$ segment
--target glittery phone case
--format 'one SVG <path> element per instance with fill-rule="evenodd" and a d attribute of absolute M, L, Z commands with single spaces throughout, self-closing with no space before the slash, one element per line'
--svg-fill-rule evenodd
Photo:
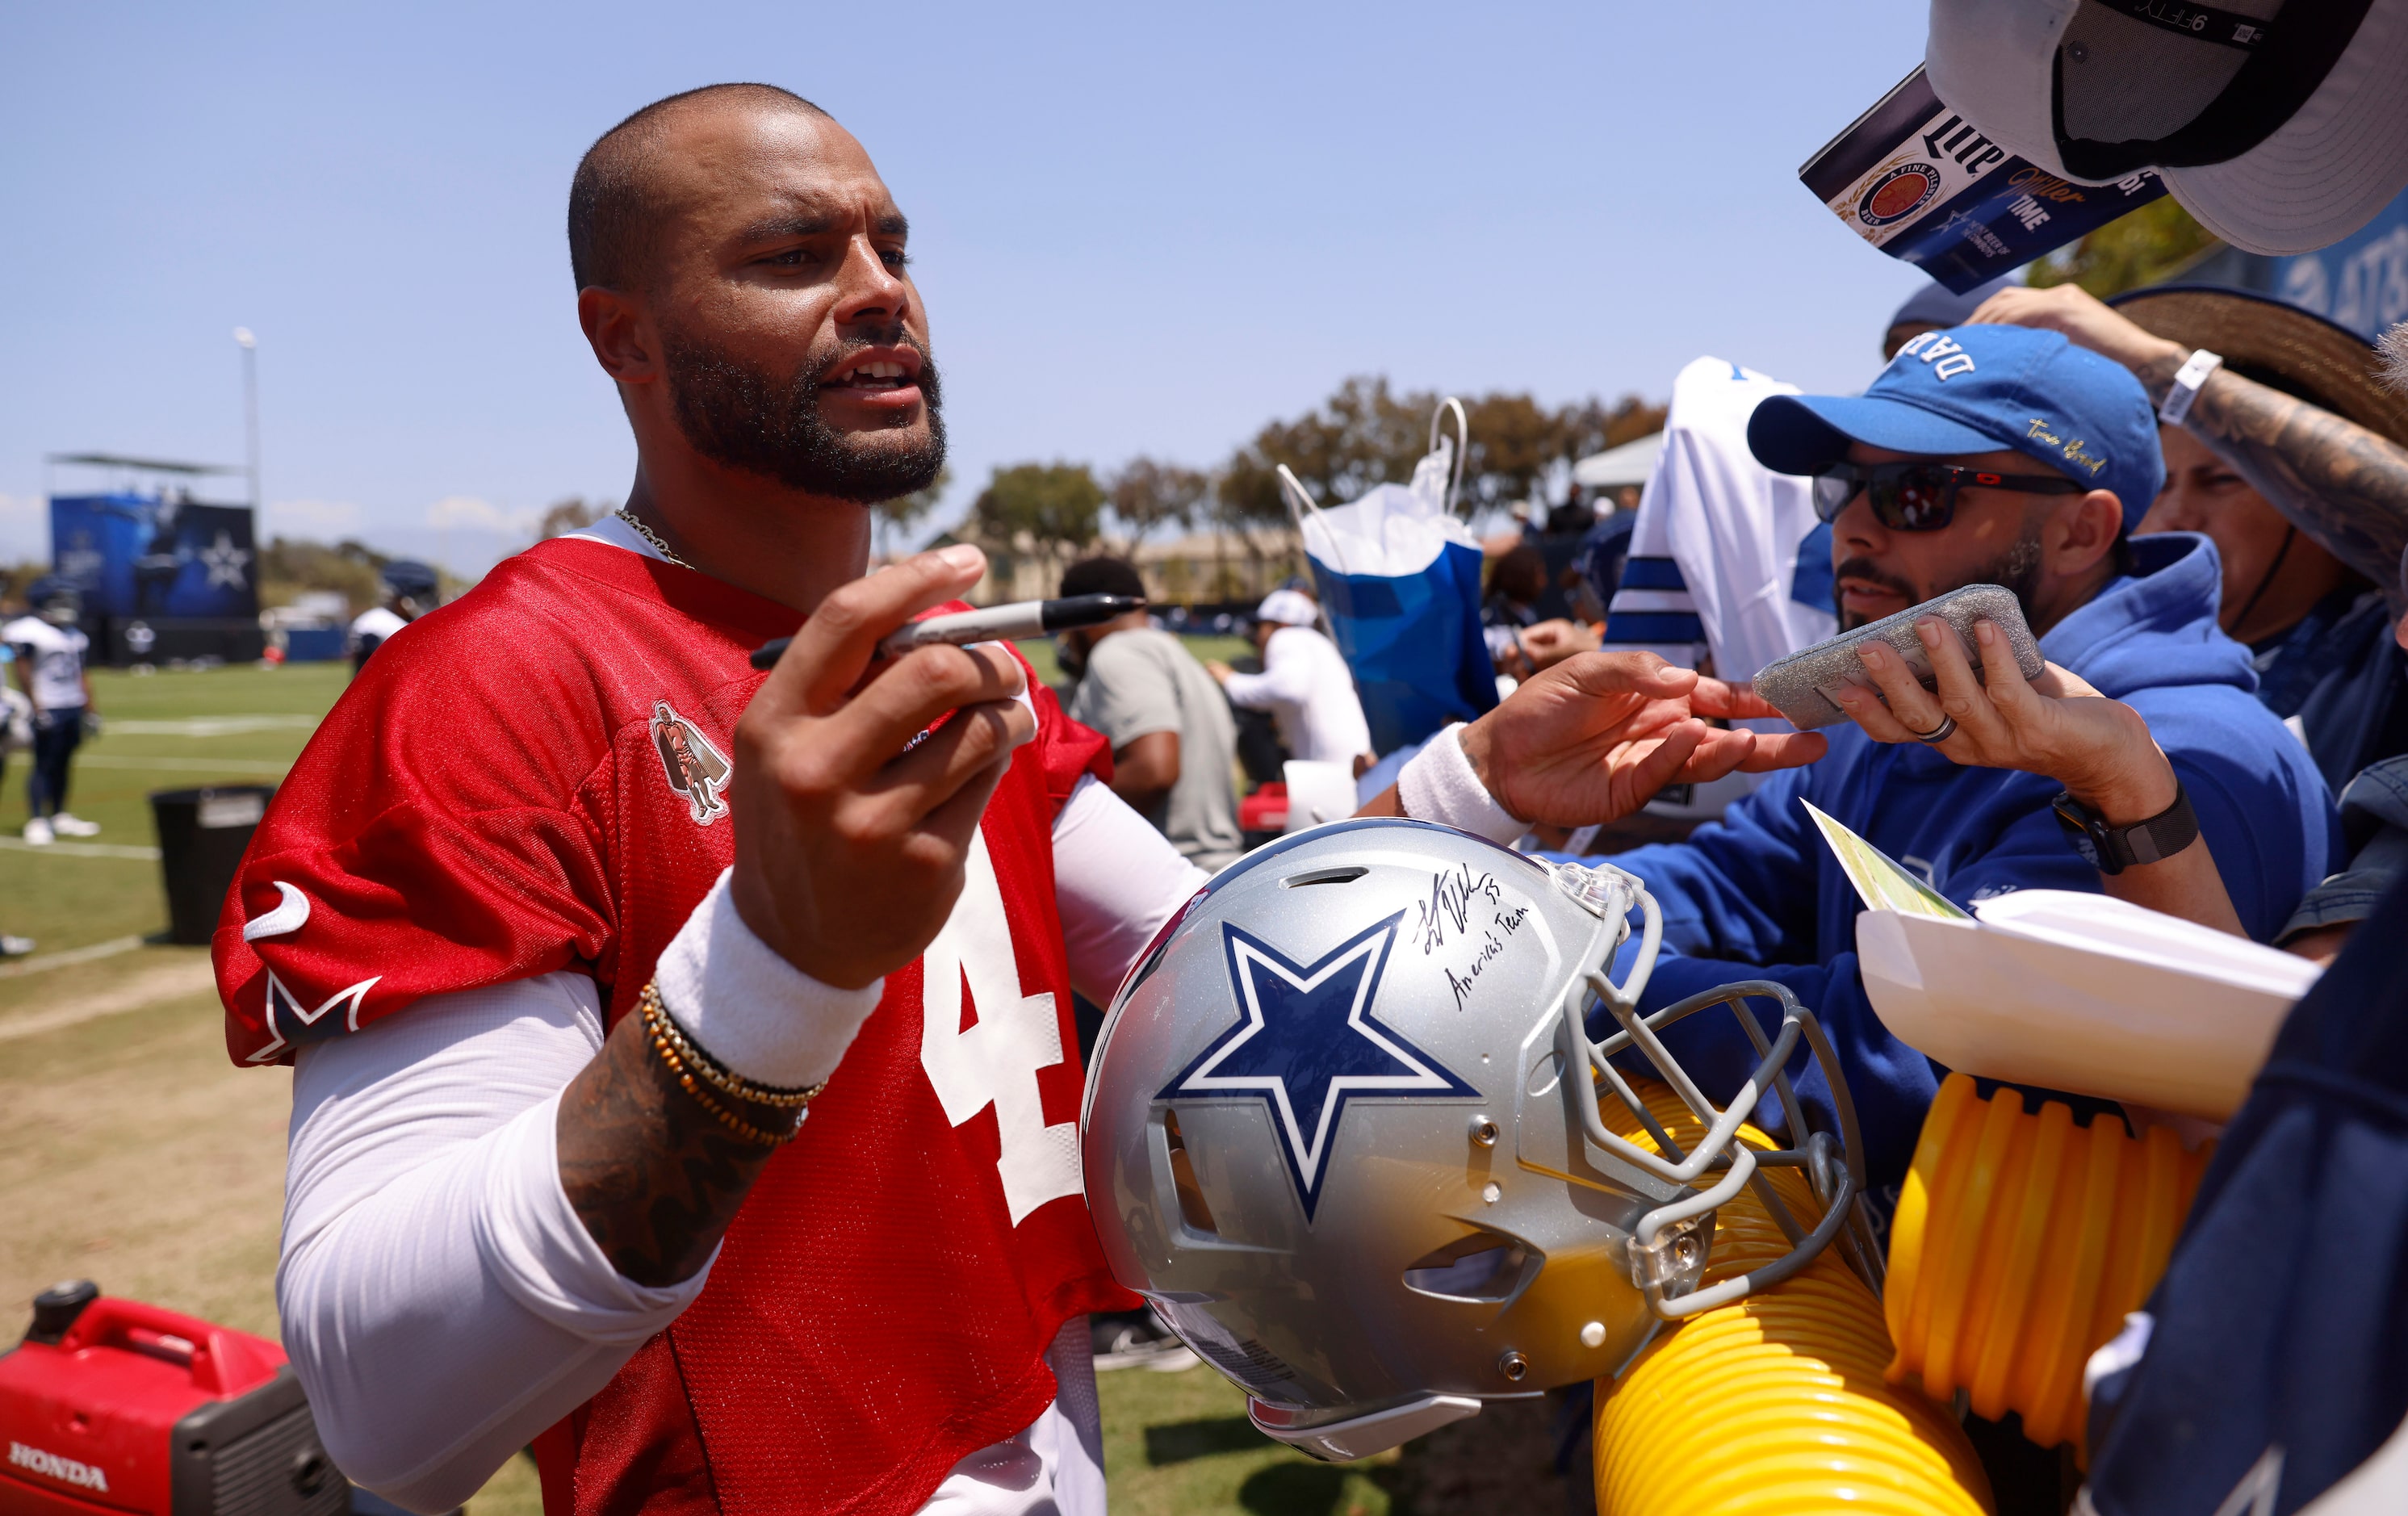
<path fill-rule="evenodd" d="M 2037 679 L 2044 663 L 2013 591 L 1992 583 L 1967 586 L 1777 660 L 1758 671 L 1753 689 L 1802 731 L 1849 721 L 1846 712 L 1826 693 L 1851 684 L 1879 694 L 1856 651 L 1866 640 L 1880 639 L 1896 649 L 1927 690 L 1937 689 L 1928 656 L 1914 631 L 1915 622 L 1933 615 L 1956 628 L 1978 679 L 1984 667 L 1972 626 L 1985 618 L 2000 626 L 2026 679 Z"/>

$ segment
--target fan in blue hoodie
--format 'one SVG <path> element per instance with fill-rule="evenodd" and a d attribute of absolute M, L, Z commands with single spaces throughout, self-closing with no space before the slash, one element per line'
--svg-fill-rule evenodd
<path fill-rule="evenodd" d="M 1997 582 L 2015 591 L 2046 658 L 2141 713 L 2171 761 L 2245 929 L 2268 939 L 2340 852 L 2331 799 L 2308 752 L 2257 699 L 2249 652 L 2217 627 L 2220 565 L 2211 541 L 2190 534 L 2128 537 L 2164 478 L 2155 417 L 2141 385 L 2123 368 L 2049 332 L 1988 324 L 1928 334 L 1908 342 L 1863 396 L 1779 396 L 1763 403 L 1750 422 L 1750 448 L 1775 471 L 1818 475 L 1818 508 L 1833 527 L 1834 577 L 1843 629 L 1860 625 L 1970 583 Z M 1644 879 L 1664 910 L 1664 947 L 1641 1005 L 1647 1012 L 1739 979 L 1778 979 L 1818 1013 L 1835 1043 L 1860 1116 L 1873 1193 L 1894 1199 L 1943 1069 L 1888 1033 L 1865 996 L 1853 947 L 1859 901 L 1799 801 L 1811 801 L 1963 905 L 2024 888 L 2100 890 L 2099 872 L 2075 851 L 2052 808 L 2057 781 L 2020 770 L 1958 766 L 1937 749 L 1878 744 L 1850 724 L 1832 729 L 1829 754 L 1809 767 L 1777 773 L 1684 843 L 1641 848 L 1612 860 Z M 1711 1096 L 1729 1098 L 1753 1070 L 1756 1056 L 1730 1017 L 1700 1015 L 1669 1030 L 1665 1039 Z M 1797 1086 L 1817 1126 L 1837 1129 L 1828 1087 L 1811 1071 Z"/>

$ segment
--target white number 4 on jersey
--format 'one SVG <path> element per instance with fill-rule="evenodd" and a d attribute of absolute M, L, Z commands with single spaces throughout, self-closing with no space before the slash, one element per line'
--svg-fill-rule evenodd
<path fill-rule="evenodd" d="M 1077 1122 L 1046 1124 L 1036 1074 L 1064 1059 L 1054 994 L 1024 994 L 1001 891 L 982 833 L 973 835 L 963 892 L 945 924 L 924 956 L 923 1065 L 950 1122 L 957 1127 L 992 1104 L 1001 1138 L 997 1168 L 1012 1224 L 1052 1199 L 1082 1194 Z M 976 1013 L 976 1025 L 962 1029 L 965 983 Z"/>

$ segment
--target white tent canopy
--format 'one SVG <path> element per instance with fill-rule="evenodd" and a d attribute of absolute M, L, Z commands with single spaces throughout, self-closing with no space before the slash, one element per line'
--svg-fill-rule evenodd
<path fill-rule="evenodd" d="M 1584 488 L 1600 489 L 1644 485 L 1652 473 L 1664 439 L 1661 431 L 1578 461 L 1572 466 L 1572 481 Z"/>

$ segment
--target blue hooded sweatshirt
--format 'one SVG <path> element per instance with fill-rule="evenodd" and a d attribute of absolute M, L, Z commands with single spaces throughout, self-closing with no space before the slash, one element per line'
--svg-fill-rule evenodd
<path fill-rule="evenodd" d="M 1854 927 L 1862 904 L 1799 801 L 1805 798 L 1915 871 L 1959 906 L 2025 888 L 2100 891 L 2100 876 L 2072 851 L 2051 808 L 2057 782 L 2025 772 L 1958 765 L 1930 748 L 1873 743 L 1854 724 L 1831 728 L 1831 751 L 1811 766 L 1776 773 L 1684 843 L 1646 846 L 1611 860 L 1645 880 L 1664 912 L 1664 948 L 1641 1004 L 1650 1013 L 1711 987 L 1750 978 L 1781 980 L 1821 1018 L 1844 1069 L 1862 1125 L 1872 1193 L 1885 1202 L 1904 1180 L 1926 1111 L 1946 1070 L 1891 1035 L 1870 1006 L 1857 970 Z M 2242 922 L 2254 938 L 2269 940 L 2343 851 L 2330 795 L 2310 753 L 2257 698 L 2250 652 L 2217 628 L 2220 562 L 2211 542 L 2189 533 L 2131 538 L 2138 574 L 2115 579 L 2040 640 L 2044 656 L 2141 712 L 2186 788 Z M 1712 1098 L 1728 1100 L 1754 1069 L 1756 1055 L 1730 1012 L 1714 1008 L 1670 1028 L 1664 1040 Z M 1813 1069 L 1797 1085 L 1816 1127 L 1838 1131 L 1825 1079 Z M 1770 1001 L 1748 1002 L 1769 1031 L 1779 1025 Z M 1812 1063 L 1802 1050 L 1793 1074 Z"/>

